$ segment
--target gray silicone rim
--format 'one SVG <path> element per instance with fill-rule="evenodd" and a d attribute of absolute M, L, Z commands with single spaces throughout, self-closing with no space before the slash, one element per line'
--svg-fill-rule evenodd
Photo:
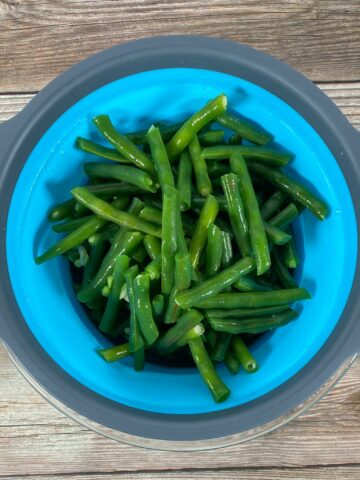
<path fill-rule="evenodd" d="M 112 48 L 76 65 L 49 84 L 13 119 L 0 127 L 1 148 L 0 199 L 1 203 L 0 220 L 1 309 L 0 335 L 26 371 L 46 391 L 61 404 L 94 422 L 133 436 L 172 441 L 198 441 L 234 435 L 269 423 L 295 409 L 318 390 L 346 359 L 358 351 L 360 346 L 360 303 L 357 298 L 360 275 L 360 258 L 357 263 L 354 282 L 346 307 L 336 328 L 326 343 L 314 358 L 296 375 L 275 390 L 247 404 L 219 412 L 196 415 L 173 415 L 152 413 L 120 405 L 89 390 L 66 373 L 50 358 L 33 336 L 20 312 L 13 294 L 7 268 L 5 237 L 7 214 L 13 190 L 22 167 L 33 147 L 52 123 L 75 102 L 95 89 L 116 79 L 143 71 L 161 68 L 187 67 L 214 70 L 241 77 L 267 89 L 291 105 L 316 129 L 337 159 L 347 181 L 356 211 L 358 230 L 360 225 L 359 210 L 360 166 L 355 159 L 360 146 L 360 136 L 336 107 L 321 91 L 302 75 L 279 61 L 246 46 L 218 39 L 189 36 L 171 36 L 144 39 Z"/>

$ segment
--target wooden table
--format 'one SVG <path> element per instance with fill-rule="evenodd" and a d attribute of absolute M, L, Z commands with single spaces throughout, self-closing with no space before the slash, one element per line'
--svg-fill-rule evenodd
<path fill-rule="evenodd" d="M 360 0 L 295 0 L 279 1 L 195 0 L 183 1 L 127 0 L 121 1 L 97 0 L 1 0 L 0 8 L 0 122 L 8 119 L 22 108 L 38 90 L 67 67 L 92 54 L 112 45 L 145 36 L 174 33 L 213 35 L 246 43 L 286 61 L 317 83 L 343 111 L 354 125 L 360 127 Z M 116 443 L 94 433 L 68 419 L 45 401 L 26 382 L 12 364 L 4 350 L 0 346 L 0 479 L 26 478 L 31 479 L 162 479 L 298 479 L 360 479 L 360 360 L 356 362 L 332 392 L 304 415 L 278 431 L 246 444 L 220 450 L 198 453 L 167 453 L 150 451 Z"/>

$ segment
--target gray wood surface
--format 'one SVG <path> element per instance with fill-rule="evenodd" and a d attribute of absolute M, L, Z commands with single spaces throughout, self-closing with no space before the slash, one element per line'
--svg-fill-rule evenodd
<path fill-rule="evenodd" d="M 324 91 L 342 110 L 352 124 L 360 130 L 360 0 L 160 0 L 0 0 L 0 122 L 12 117 L 32 98 L 33 94 L 66 68 L 96 52 L 113 45 L 144 36 L 179 33 L 211 35 L 241 41 L 284 60 L 318 83 Z M 0 344 L 0 479 L 61 480 L 119 479 L 124 480 L 154 479 L 165 480 L 186 479 L 263 480 L 288 479 L 301 480 L 360 479 L 360 358 L 334 389 L 306 413 L 281 429 L 248 443 L 214 451 L 190 453 L 159 452 L 136 448 L 106 439 L 75 423 L 54 408 L 30 387 L 13 365 Z"/>
<path fill-rule="evenodd" d="M 169 34 L 201 34 L 231 39 L 245 43 L 272 54 L 294 66 L 315 81 L 360 80 L 360 5 L 358 0 L 261 0 L 186 0 L 130 0 L 120 1 L 104 0 L 100 1 L 56 0 L 1 0 L 0 5 L 0 91 L 35 91 L 67 67 L 92 54 L 110 46 L 140 37 Z"/>

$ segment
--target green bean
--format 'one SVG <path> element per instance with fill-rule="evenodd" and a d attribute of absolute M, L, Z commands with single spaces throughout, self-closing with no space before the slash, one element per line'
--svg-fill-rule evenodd
<path fill-rule="evenodd" d="M 106 220 L 93 215 L 90 219 L 65 237 L 41 255 L 35 258 L 36 264 L 40 264 L 66 252 L 80 245 L 103 226 L 106 222 Z M 113 205 L 120 208 L 127 203 L 127 199 L 122 198 L 113 202 Z"/>
<path fill-rule="evenodd" d="M 121 226 L 153 235 L 161 238 L 161 229 L 160 229 L 145 221 L 126 212 L 118 210 L 106 202 L 93 195 L 89 190 L 84 187 L 76 187 L 71 192 L 74 197 L 101 218 L 108 221 L 111 221 Z"/>
<path fill-rule="evenodd" d="M 156 170 L 162 190 L 165 185 L 169 185 L 175 187 L 173 175 L 169 160 L 166 149 L 161 136 L 159 128 L 152 126 L 149 130 L 146 137 L 150 146 L 153 161 L 155 165 Z"/>
<path fill-rule="evenodd" d="M 283 259 L 284 263 L 287 268 L 293 269 L 297 268 L 300 262 L 299 256 L 298 256 L 297 252 L 293 238 L 291 238 L 291 240 L 284 246 L 283 251 Z"/>
<path fill-rule="evenodd" d="M 309 209 L 317 218 L 321 220 L 325 219 L 328 214 L 328 208 L 326 204 L 298 182 L 290 178 L 281 171 L 266 167 L 259 164 L 255 163 L 250 166 L 251 171 L 264 178 L 305 207 Z"/>
<path fill-rule="evenodd" d="M 79 149 L 85 152 L 110 160 L 122 163 L 133 163 L 129 159 L 120 154 L 117 150 L 111 148 L 105 147 L 89 140 L 78 136 L 75 142 L 75 146 Z"/>
<path fill-rule="evenodd" d="M 161 210 L 158 209 L 150 206 L 145 206 L 142 210 L 139 215 L 139 218 L 148 221 L 157 225 L 161 225 L 162 223 L 162 214 Z"/>
<path fill-rule="evenodd" d="M 209 195 L 206 200 L 205 204 L 202 208 L 198 221 L 196 225 L 195 231 L 190 244 L 189 250 L 193 267 L 195 270 L 200 258 L 201 254 L 205 246 L 207 238 L 207 231 L 209 227 L 214 221 L 217 215 L 218 211 L 218 204 L 215 196 Z"/>
<path fill-rule="evenodd" d="M 202 304 L 208 299 L 212 297 L 234 283 L 238 278 L 251 272 L 255 268 L 254 260 L 250 257 L 245 257 L 214 276 L 191 289 L 177 294 L 175 298 L 176 302 L 184 309 L 189 308 L 197 304 Z"/>
<path fill-rule="evenodd" d="M 272 135 L 260 128 L 255 126 L 247 120 L 238 116 L 239 115 L 228 112 L 225 112 L 217 117 L 216 121 L 226 128 L 233 130 L 236 134 L 245 139 L 249 141 L 258 145 L 263 145 L 267 143 L 272 139 Z"/>
<path fill-rule="evenodd" d="M 139 244 L 133 251 L 131 254 L 131 258 L 137 262 L 138 264 L 142 264 L 148 256 L 147 252 L 143 244 Z"/>
<path fill-rule="evenodd" d="M 179 306 L 175 301 L 175 298 L 178 293 L 189 288 L 191 283 L 192 275 L 192 267 L 191 262 L 190 255 L 185 253 L 177 253 L 175 256 L 175 271 L 174 286 L 170 293 L 168 305 L 165 317 L 165 323 L 168 324 L 175 323 L 181 314 L 182 310 Z"/>
<path fill-rule="evenodd" d="M 148 254 L 151 259 L 153 260 L 160 255 L 161 255 L 161 243 L 158 238 L 155 237 L 151 235 L 145 235 L 143 241 L 143 243 Z"/>
<path fill-rule="evenodd" d="M 239 135 L 234 135 L 230 137 L 229 142 L 228 140 L 229 145 L 241 145 L 242 143 L 242 137 Z"/>
<path fill-rule="evenodd" d="M 219 334 L 214 330 L 210 329 L 206 332 L 205 337 L 208 344 L 211 348 L 214 348 L 215 345 Z"/>
<path fill-rule="evenodd" d="M 150 277 L 146 274 L 139 274 L 134 280 L 135 309 L 136 314 L 142 335 L 148 345 L 153 344 L 159 336 L 159 332 L 153 317 L 150 296 Z"/>
<path fill-rule="evenodd" d="M 156 280 L 160 279 L 161 275 L 162 259 L 161 255 L 160 255 L 156 257 L 144 268 L 145 273 L 149 274 L 150 280 Z"/>
<path fill-rule="evenodd" d="M 226 174 L 231 173 L 231 171 L 229 165 L 216 161 L 208 161 L 207 163 L 208 173 L 212 178 L 217 177 L 219 177 Z"/>
<path fill-rule="evenodd" d="M 176 230 L 176 209 L 178 202 L 178 194 L 177 190 L 169 185 L 165 185 L 163 191 L 162 229 L 162 241 L 161 252 L 162 256 L 161 275 L 161 290 L 163 294 L 169 294 L 174 284 L 175 255 L 178 247 L 178 240 Z"/>
<path fill-rule="evenodd" d="M 192 195 L 191 203 L 191 207 L 194 209 L 201 209 L 206 201 L 206 197 L 200 196 L 196 194 Z M 224 196 L 219 195 L 215 195 L 216 198 L 218 202 L 219 210 L 224 211 L 226 211 L 226 200 Z"/>
<path fill-rule="evenodd" d="M 211 277 L 215 275 L 219 270 L 221 265 L 222 255 L 222 250 L 223 244 L 222 233 L 220 229 L 215 225 L 213 224 L 208 227 L 208 236 L 206 252 L 206 273 L 207 277 Z"/>
<path fill-rule="evenodd" d="M 136 312 L 134 285 L 134 280 L 138 273 L 138 267 L 135 265 L 129 269 L 125 274 L 125 278 L 127 291 L 127 296 L 129 301 L 130 317 L 129 346 L 130 352 L 134 353 L 144 348 L 144 342 L 141 334 L 138 320 Z"/>
<path fill-rule="evenodd" d="M 311 297 L 308 291 L 303 288 L 294 288 L 290 289 L 276 290 L 267 292 L 231 293 L 222 293 L 201 301 L 195 305 L 199 308 L 209 309 L 218 308 L 226 309 L 245 308 L 255 308 L 279 305 L 285 305 L 300 300 L 310 299 Z"/>
<path fill-rule="evenodd" d="M 249 317 L 256 317 L 272 315 L 286 310 L 289 308 L 288 305 L 275 305 L 275 306 L 255 308 L 250 308 L 224 309 L 209 309 L 205 310 L 205 318 L 216 318 L 220 319 L 227 318 L 235 318 L 239 319 Z"/>
<path fill-rule="evenodd" d="M 133 356 L 134 360 L 134 370 L 137 371 L 142 371 L 144 367 L 145 363 L 145 349 L 144 347 L 134 352 Z"/>
<path fill-rule="evenodd" d="M 220 333 L 217 338 L 217 340 L 213 349 L 212 350 L 211 355 L 211 359 L 216 362 L 220 362 L 224 361 L 226 353 L 230 344 L 231 339 L 232 335 L 225 333 Z"/>
<path fill-rule="evenodd" d="M 150 176 L 146 172 L 135 167 L 94 162 L 89 163 L 84 163 L 84 172 L 91 178 L 95 178 L 97 177 L 113 179 L 120 181 L 126 182 L 146 191 L 154 193 L 157 189 L 156 185 Z"/>
<path fill-rule="evenodd" d="M 165 305 L 165 300 L 163 295 L 161 294 L 157 294 L 152 300 L 152 306 L 154 318 L 157 324 L 160 323 L 164 315 Z"/>
<path fill-rule="evenodd" d="M 170 158 L 173 158 L 180 154 L 189 144 L 195 134 L 225 111 L 227 106 L 227 99 L 225 95 L 220 95 L 208 103 L 200 110 L 190 117 L 179 129 L 170 140 L 167 145 L 167 150 Z"/>
<path fill-rule="evenodd" d="M 101 294 L 102 296 L 107 298 L 108 296 L 109 298 L 110 292 L 110 287 L 108 285 L 104 285 L 106 286 L 103 286 L 101 290 Z"/>
<path fill-rule="evenodd" d="M 57 233 L 67 233 L 71 232 L 75 230 L 80 226 L 82 225 L 91 218 L 91 215 L 75 219 L 70 219 L 62 223 L 53 225 L 51 229 Z"/>
<path fill-rule="evenodd" d="M 250 373 L 254 373 L 258 370 L 259 366 L 256 360 L 250 352 L 240 336 L 238 335 L 232 338 L 231 346 L 234 353 L 244 370 Z"/>
<path fill-rule="evenodd" d="M 277 190 L 265 201 L 261 207 L 260 212 L 262 217 L 265 221 L 270 219 L 276 214 L 287 198 L 287 196 L 283 191 Z"/>
<path fill-rule="evenodd" d="M 219 145 L 220 146 L 207 147 L 202 150 L 202 158 L 209 160 L 219 160 L 228 159 L 235 153 L 243 156 L 246 160 L 250 160 L 249 164 L 253 166 L 253 160 L 267 165 L 278 166 L 286 166 L 292 158 L 292 154 L 285 152 L 280 152 L 276 150 L 251 146 Z"/>
<path fill-rule="evenodd" d="M 123 344 L 112 347 L 106 349 L 98 350 L 98 353 L 108 362 L 113 362 L 121 359 L 124 358 L 130 354 L 129 343 L 125 343 Z"/>
<path fill-rule="evenodd" d="M 83 272 L 82 284 L 82 288 L 86 287 L 91 281 L 97 272 L 99 268 L 106 251 L 106 246 L 105 242 L 101 242 L 91 247 L 89 256 L 89 260 L 86 265 Z"/>
<path fill-rule="evenodd" d="M 198 134 L 198 138 L 202 146 L 203 145 L 212 145 L 217 144 L 221 142 L 224 136 L 225 132 L 222 130 L 206 130 L 208 131 L 201 132 Z"/>
<path fill-rule="evenodd" d="M 225 365 L 230 372 L 235 375 L 239 372 L 241 365 L 235 355 L 232 351 L 228 349 L 225 356 L 225 360 L 224 361 Z"/>
<path fill-rule="evenodd" d="M 156 345 L 159 352 L 167 350 L 171 347 L 177 342 L 191 329 L 202 321 L 203 317 L 197 310 L 190 309 L 181 316 L 177 321 L 175 325 L 168 329 L 166 333 L 161 337 L 158 340 Z"/>
<path fill-rule="evenodd" d="M 191 205 L 191 191 L 192 169 L 192 165 L 190 157 L 188 151 L 184 150 L 180 155 L 179 165 L 178 169 L 177 186 L 179 192 L 180 210 L 184 211 L 189 209 Z"/>
<path fill-rule="evenodd" d="M 111 241 L 114 236 L 118 232 L 120 227 L 118 225 L 110 223 L 107 223 L 102 229 L 89 237 L 88 240 L 89 244 L 93 246 L 94 245 L 107 241 Z"/>
<path fill-rule="evenodd" d="M 268 221 L 268 224 L 275 227 L 284 229 L 298 216 L 299 212 L 296 206 L 292 203 L 290 203 L 290 204 L 278 213 Z"/>
<path fill-rule="evenodd" d="M 273 290 L 273 289 L 258 282 L 254 279 L 250 277 L 241 277 L 240 279 L 236 281 L 233 285 L 236 289 L 242 291 L 242 292 L 261 291 L 266 291 Z"/>
<path fill-rule="evenodd" d="M 252 252 L 251 251 L 248 222 L 245 215 L 245 211 L 239 188 L 239 179 L 237 175 L 233 173 L 231 173 L 221 177 L 221 182 L 225 197 L 227 211 L 238 247 L 243 257 L 249 256 Z"/>
<path fill-rule="evenodd" d="M 74 263 L 75 267 L 80 268 L 85 267 L 88 262 L 89 258 L 87 250 L 83 245 L 81 245 L 77 247 L 77 249 L 79 253 L 79 258 L 74 261 Z"/>
<path fill-rule="evenodd" d="M 287 243 L 291 240 L 291 235 L 276 227 L 265 222 L 263 222 L 265 231 L 268 241 L 268 242 L 273 243 L 276 245 L 283 245 Z"/>
<path fill-rule="evenodd" d="M 262 275 L 269 269 L 271 262 L 269 249 L 266 235 L 263 223 L 250 176 L 245 161 L 241 155 L 233 155 L 230 160 L 231 169 L 239 178 L 240 182 L 239 184 L 241 197 L 244 203 L 245 212 L 249 223 L 249 232 L 250 240 L 255 259 L 258 275 Z"/>
<path fill-rule="evenodd" d="M 231 264 L 233 257 L 233 252 L 232 247 L 231 236 L 228 232 L 222 231 L 222 257 L 221 262 L 223 267 L 227 267 Z"/>
<path fill-rule="evenodd" d="M 298 286 L 296 282 L 291 275 L 288 270 L 284 265 L 281 260 L 278 252 L 277 249 L 273 249 L 272 253 L 273 265 L 274 270 L 279 281 L 281 285 L 285 288 L 297 288 Z"/>
<path fill-rule="evenodd" d="M 94 123 L 98 129 L 109 142 L 117 151 L 128 159 L 139 168 L 151 174 L 155 174 L 155 168 L 149 157 L 125 136 L 120 134 L 113 125 L 108 115 L 100 115 L 93 118 Z"/>
<path fill-rule="evenodd" d="M 103 316 L 100 323 L 99 328 L 103 332 L 112 335 L 116 326 L 120 309 L 120 292 L 125 280 L 124 275 L 129 266 L 130 258 L 125 255 L 119 255 L 115 258 L 113 274 L 113 280 Z"/>
<path fill-rule="evenodd" d="M 204 334 L 205 330 L 205 329 L 201 323 L 200 323 L 196 325 L 191 329 L 180 339 L 174 345 L 178 348 L 185 346 L 188 342 L 189 341 L 202 336 Z"/>
<path fill-rule="evenodd" d="M 48 220 L 52 222 L 55 221 L 59 221 L 67 218 L 71 216 L 72 215 L 75 202 L 73 199 L 71 199 L 58 204 L 51 208 L 48 214 Z"/>
<path fill-rule="evenodd" d="M 198 192 L 203 196 L 208 196 L 212 192 L 212 188 L 211 181 L 208 174 L 207 167 L 205 160 L 201 156 L 201 147 L 196 133 L 189 144 L 189 151 L 195 176 L 197 188 Z"/>
<path fill-rule="evenodd" d="M 258 334 L 276 328 L 278 328 L 287 324 L 298 316 L 296 311 L 289 309 L 285 311 L 274 315 L 241 319 L 234 318 L 218 319 L 209 318 L 208 320 L 212 328 L 219 332 L 223 332 L 230 333 L 234 335 L 243 333 Z"/>
<path fill-rule="evenodd" d="M 222 381 L 218 375 L 215 368 L 210 359 L 202 341 L 201 337 L 188 341 L 188 343 L 193 359 L 203 379 L 213 396 L 214 400 L 218 403 L 227 399 L 230 394 L 230 391 L 226 385 Z"/>

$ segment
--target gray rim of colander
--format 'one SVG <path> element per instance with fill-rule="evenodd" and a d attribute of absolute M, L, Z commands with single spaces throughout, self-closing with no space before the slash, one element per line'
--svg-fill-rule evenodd
<path fill-rule="evenodd" d="M 98 394 L 81 384 L 63 370 L 53 361 L 31 333 L 18 307 L 12 289 L 7 266 L 5 237 L 7 216 L 13 190 L 22 167 L 33 148 L 52 123 L 78 100 L 96 89 L 114 80 L 143 71 L 166 68 L 198 68 L 218 71 L 243 78 L 268 90 L 289 104 L 306 119 L 323 139 L 339 163 L 351 192 L 359 231 L 360 179 L 360 163 L 356 158 L 360 150 L 360 136 L 329 98 L 310 81 L 293 69 L 278 60 L 244 45 L 219 39 L 193 36 L 165 36 L 142 39 L 108 49 L 74 66 L 46 86 L 20 113 L 0 127 L 0 270 L 1 274 L 0 305 L 0 336 L 30 376 L 55 399 L 82 416 L 107 427 L 131 435 L 152 439 L 175 441 L 198 441 L 234 435 L 256 428 L 287 414 L 302 403 L 321 387 L 346 359 L 360 350 L 360 303 L 358 299 L 360 280 L 359 257 L 357 263 L 353 286 L 343 313 L 329 339 L 311 361 L 299 372 L 279 387 L 257 399 L 243 405 L 212 413 L 188 415 L 161 414 L 144 411 L 121 405 Z"/>

